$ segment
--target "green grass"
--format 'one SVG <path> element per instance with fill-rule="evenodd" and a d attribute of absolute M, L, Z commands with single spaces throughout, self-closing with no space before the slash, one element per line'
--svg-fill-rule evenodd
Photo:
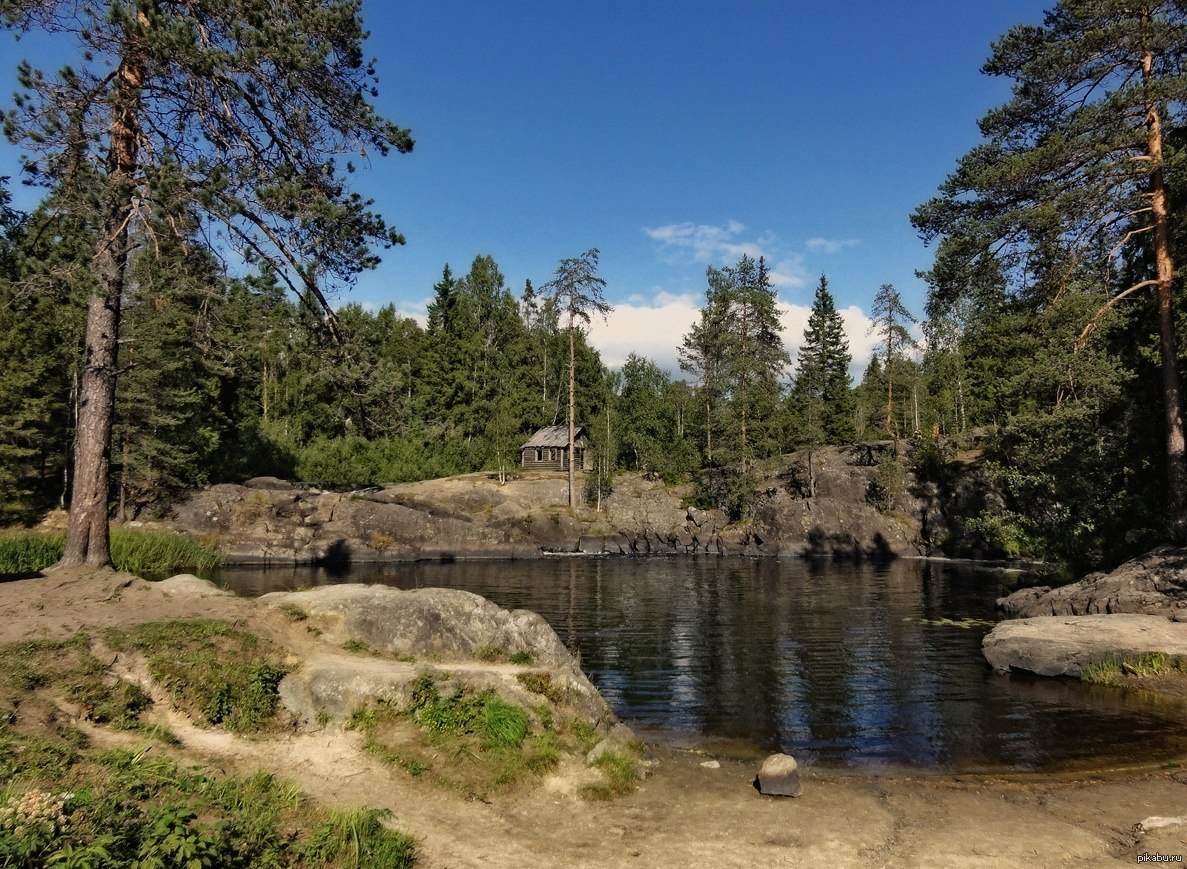
<path fill-rule="evenodd" d="M 596 800 L 607 800 L 623 795 L 634 790 L 639 778 L 636 760 L 631 756 L 617 751 L 606 751 L 592 764 L 603 772 L 604 780 L 602 784 L 588 786 L 581 791 L 586 798 Z"/>
<path fill-rule="evenodd" d="M 78 633 L 69 639 L 29 641 L 0 646 L 0 855 L 0 866 L 29 867 L 51 866 L 104 867 L 142 866 L 229 867 L 329 866 L 334 867 L 409 867 L 415 861 L 415 841 L 384 826 L 385 813 L 367 808 L 344 813 L 327 812 L 305 803 L 297 787 L 263 772 L 227 777 L 212 775 L 196 767 L 183 767 L 156 750 L 170 741 L 169 733 L 143 728 L 138 719 L 149 699 L 140 688 L 115 678 L 92 652 L 89 638 Z M 143 634 L 124 635 L 129 647 L 142 647 L 151 658 L 168 638 L 188 654 L 212 639 L 228 643 L 223 653 L 241 654 L 245 643 L 230 643 L 228 628 L 210 623 L 160 623 Z M 97 726 L 136 728 L 148 736 L 138 750 L 102 751 L 90 746 L 86 734 L 72 724 L 74 713 L 69 703 Z"/>
<path fill-rule="evenodd" d="M 181 569 L 207 570 L 221 565 L 224 557 L 218 550 L 174 532 L 113 527 L 110 537 L 112 562 L 116 569 L 141 575 L 155 576 Z M 62 532 L 9 531 L 0 532 L 0 575 L 34 573 L 52 565 L 61 558 L 65 536 Z"/>
<path fill-rule="evenodd" d="M 484 645 L 475 651 L 475 658 L 481 661 L 491 663 L 501 661 L 506 657 L 505 650 L 500 647 L 491 645 Z"/>
<path fill-rule="evenodd" d="M 288 603 L 283 603 L 278 608 L 291 622 L 300 622 L 308 619 L 308 614 L 302 609 L 294 604 Z"/>
<path fill-rule="evenodd" d="M 275 726 L 279 682 L 288 671 L 280 650 L 250 633 L 216 620 L 148 622 L 127 631 L 109 630 L 106 635 L 107 642 L 117 650 L 133 649 L 145 655 L 150 673 L 156 682 L 169 691 L 178 707 L 215 725 L 220 725 L 233 732 L 252 733 Z"/>
<path fill-rule="evenodd" d="M 1176 672 L 1187 674 L 1187 659 L 1171 656 L 1156 652 L 1149 652 L 1134 656 L 1114 656 L 1098 662 L 1093 662 L 1082 667 L 1080 677 L 1082 681 L 1094 684 L 1115 685 L 1123 684 L 1127 677 L 1142 678 L 1158 676 Z"/>
<path fill-rule="evenodd" d="M 485 793 L 508 786 L 556 767 L 563 752 L 573 749 L 554 728 L 551 710 L 534 722 L 527 709 L 504 699 L 490 689 L 476 690 L 457 684 L 439 685 L 429 674 L 422 674 L 410 686 L 411 699 L 407 704 L 381 703 L 356 711 L 347 725 L 364 733 L 364 748 L 385 762 L 417 776 L 429 774 L 438 784 L 466 793 Z"/>
<path fill-rule="evenodd" d="M 92 654 L 87 638 L 80 633 L 66 640 L 51 641 L 47 640 L 18 642 L 0 648 L 0 689 L 5 697 L 13 698 L 43 689 L 53 689 L 66 700 L 78 707 L 82 717 L 97 724 L 104 724 L 125 730 L 142 730 L 139 714 L 152 703 L 142 687 L 107 674 L 105 666 Z"/>
<path fill-rule="evenodd" d="M 562 687 L 553 683 L 550 673 L 546 672 L 536 673 L 516 673 L 516 679 L 523 687 L 532 692 L 540 695 L 555 704 L 561 704 L 566 698 L 566 692 Z"/>
<path fill-rule="evenodd" d="M 63 749 L 67 761 L 46 766 L 33 738 L 14 736 L 10 728 L 0 725 L 0 741 L 11 740 L 21 762 L 0 793 L 0 865 L 24 867 L 44 866 L 113 867 L 123 866 L 232 867 L 326 866 L 337 867 L 412 867 L 416 856 L 416 840 L 384 825 L 388 812 L 367 808 L 346 812 L 327 812 L 306 803 L 295 786 L 262 772 L 224 778 L 153 755 L 149 749 L 105 751 Z"/>

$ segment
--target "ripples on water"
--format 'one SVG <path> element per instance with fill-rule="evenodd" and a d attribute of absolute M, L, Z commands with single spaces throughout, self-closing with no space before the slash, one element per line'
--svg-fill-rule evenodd
<path fill-rule="evenodd" d="M 940 619 L 992 619 L 1001 577 L 967 567 L 912 561 L 875 565 L 791 560 L 558 558 L 541 560 L 358 565 L 345 572 L 311 568 L 227 569 L 215 578 L 244 595 L 339 582 L 381 583 L 403 588 L 439 586 L 471 590 L 505 607 L 536 610 L 554 627 L 621 718 L 631 725 L 675 741 L 736 741 L 760 750 L 784 750 L 812 763 L 853 769 L 1044 770 L 1109 766 L 1165 759 L 1187 752 L 1181 706 L 1144 694 L 1062 680 L 999 676 L 990 672 L 979 650 L 986 628 L 929 624 Z"/>

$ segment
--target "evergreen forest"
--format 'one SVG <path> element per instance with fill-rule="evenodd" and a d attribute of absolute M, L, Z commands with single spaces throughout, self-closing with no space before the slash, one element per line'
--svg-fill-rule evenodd
<path fill-rule="evenodd" d="M 991 505 L 955 520 L 967 547 L 1091 566 L 1115 563 L 1158 542 L 1187 540 L 1187 476 L 1179 379 L 1186 308 L 1180 275 L 1187 258 L 1187 116 L 1187 3 L 1062 0 L 1039 25 L 1013 28 L 994 44 L 984 72 L 1010 81 L 1013 96 L 982 118 L 981 140 L 909 219 L 935 252 L 925 311 L 910 311 L 893 285 L 867 288 L 877 350 L 859 381 L 827 276 L 820 276 L 804 336 L 784 335 L 766 262 L 759 258 L 708 268 L 699 315 L 679 346 L 680 373 L 633 353 L 619 369 L 608 368 L 578 322 L 574 332 L 575 418 L 592 441 L 588 497 L 613 490 L 614 473 L 629 470 L 696 484 L 700 499 L 744 522 L 768 475 L 784 471 L 788 452 L 803 451 L 809 464 L 807 497 L 816 495 L 811 458 L 820 447 L 885 440 L 920 479 L 955 489 L 973 465 L 997 494 Z M 87 84 L 22 70 L 29 98 L 5 114 L 5 134 L 24 151 L 45 199 L 28 214 L 11 208 L 11 179 L 0 179 L 0 522 L 32 523 L 48 508 L 68 505 L 89 365 L 88 320 L 96 300 L 117 287 L 118 346 L 106 497 L 110 514 L 123 520 L 160 513 L 185 489 L 267 475 L 341 488 L 516 468 L 520 444 L 538 428 L 567 421 L 571 319 L 544 276 L 510 287 L 494 255 L 479 252 L 469 264 L 443 264 L 425 322 L 327 297 L 319 273 L 350 277 L 375 263 L 371 248 L 403 241 L 337 180 L 318 180 L 319 213 L 298 213 L 314 169 L 329 159 L 300 142 L 273 160 L 262 146 L 254 177 L 267 179 L 268 190 L 249 189 L 209 159 L 229 148 L 254 149 L 250 131 L 231 130 L 196 155 L 165 135 L 138 168 L 136 206 L 112 224 L 113 190 L 126 192 L 111 116 L 93 122 L 103 135 L 76 137 L 70 97 Z M 111 20 L 113 50 L 175 51 L 187 32 L 179 23 Z M 358 107 L 352 119 L 325 122 L 394 152 L 412 148 L 410 134 Z M 0 3 L 13 26 L 39 26 L 29 4 Z M 122 238 L 118 275 L 97 253 Z M 296 227 L 271 248 L 259 239 L 286 220 Z M 244 79 L 242 105 L 266 101 L 260 86 Z M 146 129 L 158 109 L 144 96 L 141 125 Z M 195 49 L 192 71 L 215 62 Z M 243 220 L 271 208 L 277 222 Z M 212 213 L 230 230 L 213 232 Z"/>

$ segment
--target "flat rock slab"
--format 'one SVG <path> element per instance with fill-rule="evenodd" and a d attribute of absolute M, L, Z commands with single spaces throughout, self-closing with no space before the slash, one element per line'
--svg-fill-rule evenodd
<path fill-rule="evenodd" d="M 983 652 L 987 661 L 998 671 L 1024 671 L 1046 676 L 1079 676 L 1083 666 L 1118 656 L 1131 657 L 1150 652 L 1187 657 L 1187 623 L 1171 621 L 1163 616 L 1128 614 L 1051 616 L 1012 620 L 1000 623 L 983 639 Z"/>

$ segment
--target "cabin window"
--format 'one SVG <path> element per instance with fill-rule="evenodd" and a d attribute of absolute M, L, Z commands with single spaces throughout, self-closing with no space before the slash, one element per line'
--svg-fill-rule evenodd
<path fill-rule="evenodd" d="M 556 448 L 550 448 L 550 461 L 556 461 L 557 457 L 557 452 Z"/>
<path fill-rule="evenodd" d="M 535 458 L 536 462 L 542 461 L 542 448 L 536 448 L 535 453 Z"/>

